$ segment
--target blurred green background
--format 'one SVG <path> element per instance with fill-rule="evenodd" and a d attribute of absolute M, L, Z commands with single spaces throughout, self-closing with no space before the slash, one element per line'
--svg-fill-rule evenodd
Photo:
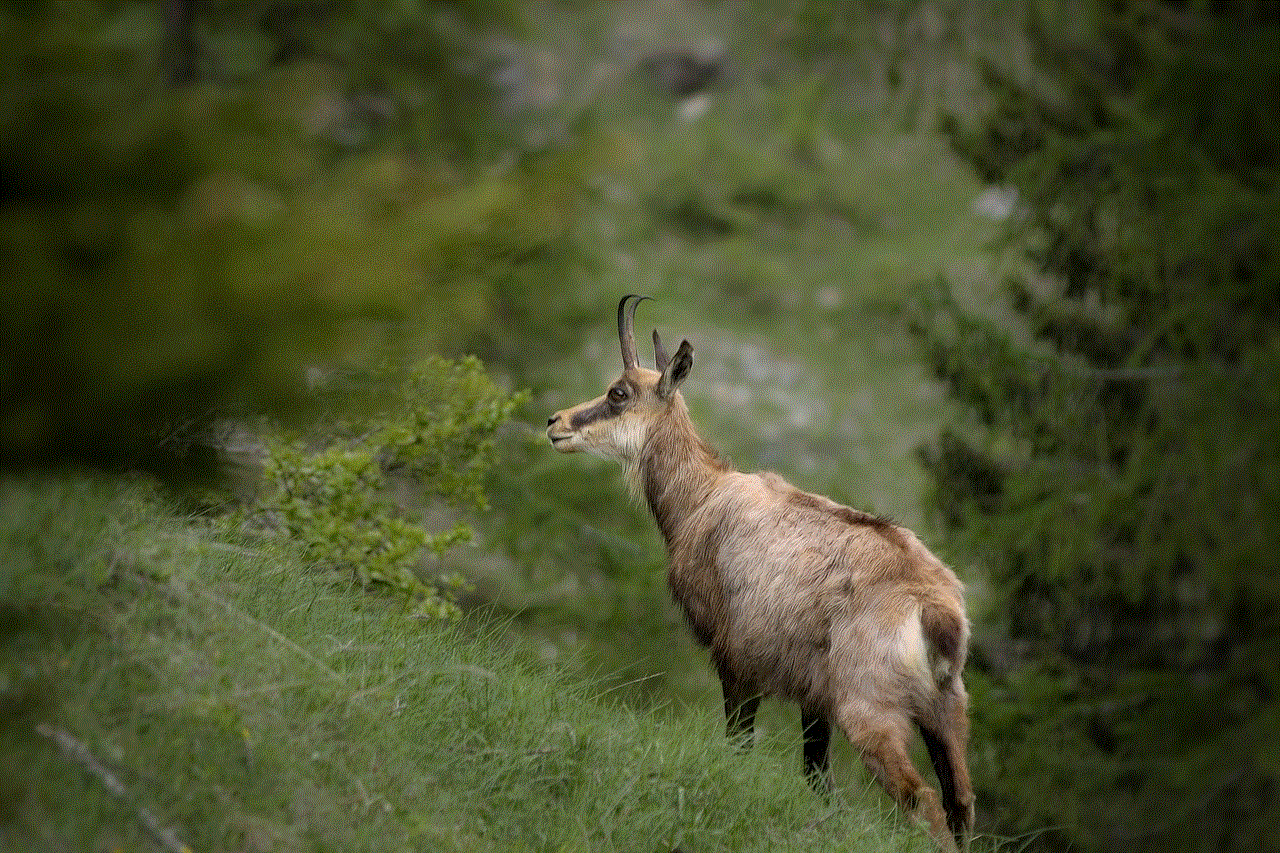
<path fill-rule="evenodd" d="M 308 555 L 350 532 L 428 542 L 397 519 L 407 512 L 439 548 L 383 555 L 372 579 L 427 599 L 403 565 L 434 581 L 470 637 L 514 655 L 529 672 L 608 694 L 607 711 L 686 726 L 719 706 L 718 684 L 666 596 L 661 541 L 610 463 L 552 455 L 541 433 L 547 413 L 598 394 L 620 369 L 612 311 L 622 293 L 647 293 L 638 328 L 694 344 L 698 364 L 684 391 L 705 438 L 744 470 L 773 469 L 800 486 L 913 526 L 967 581 L 975 637 L 969 672 L 982 844 L 1016 850 L 1280 850 L 1280 560 L 1280 72 L 1280 14 L 1271 2 L 935 1 L 695 3 L 168 2 L 17 2 L 0 5 L 0 257 L 7 271 L 0 312 L 0 463 L 4 464 L 3 704 L 10 714 L 5 847 L 113 849 L 120 814 L 49 829 L 66 815 L 26 765 L 52 748 L 30 733 L 43 720 L 77 721 L 86 740 L 138 768 L 117 740 L 137 716 L 102 717 L 91 695 L 134 709 L 138 685 L 105 677 L 124 653 L 102 638 L 163 636 L 164 617 L 127 628 L 120 600 L 195 581 L 126 499 L 143 481 L 185 534 L 257 553 L 272 532 L 307 538 Z M 212 849 L 352 849 L 334 824 L 288 839 L 257 799 L 236 806 L 257 829 L 195 808 L 201 785 L 224 786 L 218 749 L 153 746 L 170 761 L 214 767 L 168 808 Z M 478 812 L 445 843 L 444 822 L 387 808 L 386 849 L 477 849 L 495 815 Z M 492 849 L 657 849 L 583 831 L 493 844 Z M 317 520 L 306 503 L 368 486 L 394 497 Z M 314 479 L 280 493 L 278 435 L 295 437 L 290 464 Z M 796 737 L 794 708 L 768 705 L 760 718 L 766 737 Z M 144 586 L 120 590 L 121 548 L 167 565 L 123 572 Z M 476 355 L 486 376 L 439 373 L 440 359 Z M 339 630 L 332 624 L 288 635 L 307 649 Z M 280 601 L 325 592 L 280 584 Z M 863 773 L 842 746 L 840 778 Z M 217 707 L 246 714 L 237 687 Z M 147 690 L 172 689 L 159 662 Z M 233 659 L 209 671 L 240 679 Z M 324 454 L 327 441 L 365 455 Z"/>

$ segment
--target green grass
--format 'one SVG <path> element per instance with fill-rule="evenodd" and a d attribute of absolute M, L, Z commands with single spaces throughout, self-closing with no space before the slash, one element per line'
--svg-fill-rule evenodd
<path fill-rule="evenodd" d="M 145 808 L 194 850 L 670 851 L 827 850 L 837 838 L 845 850 L 925 850 L 920 832 L 900 824 L 880 794 L 854 782 L 828 802 L 808 792 L 799 778 L 795 738 L 768 737 L 749 755 L 737 755 L 724 743 L 716 710 L 684 711 L 677 722 L 617 704 L 601 684 L 541 666 L 535 649 L 481 620 L 455 627 L 409 618 L 396 601 L 323 581 L 289 554 L 171 513 L 147 485 L 69 475 L 0 485 L 0 561 L 5 604 L 0 663 L 2 848 L 33 851 L 147 849 L 137 812 Z M 91 774 L 36 731 L 41 724 L 70 733 L 125 784 L 127 800 L 119 801 Z"/>

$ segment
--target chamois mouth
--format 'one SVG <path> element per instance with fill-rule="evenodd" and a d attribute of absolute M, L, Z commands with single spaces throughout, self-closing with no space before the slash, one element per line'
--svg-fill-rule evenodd
<path fill-rule="evenodd" d="M 563 452 L 569 452 L 572 450 L 571 443 L 574 434 L 553 434 L 548 431 L 548 437 L 554 449 Z"/>

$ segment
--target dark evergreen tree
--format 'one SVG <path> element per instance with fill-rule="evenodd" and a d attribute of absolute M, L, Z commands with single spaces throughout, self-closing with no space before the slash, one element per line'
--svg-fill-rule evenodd
<path fill-rule="evenodd" d="M 576 186 L 574 168 L 517 144 L 518 120 L 497 109 L 498 93 L 483 35 L 514 19 L 511 4 L 210 2 L 0 3 L 0 31 L 9 47 L 0 54 L 0 261 L 8 278 L 0 293 L 0 466 L 65 461 L 166 468 L 187 448 L 199 451 L 208 424 L 217 416 L 288 412 L 305 397 L 308 368 L 376 358 L 417 359 L 424 347 L 456 352 L 495 320 L 491 284 L 540 263 L 539 251 L 563 236 Z"/>
<path fill-rule="evenodd" d="M 1009 222 L 1010 243 L 1024 255 L 1026 273 L 1008 283 L 1009 311 L 962 306 L 943 286 L 922 323 L 922 339 L 937 372 L 973 417 L 921 451 L 936 482 L 935 506 L 959 553 L 972 556 L 990 585 L 978 628 L 974 668 L 975 760 L 985 817 L 999 832 L 1037 832 L 1041 846 L 1104 850 L 1280 850 L 1280 374 L 1280 11 L 1272 2 L 1033 4 L 1028 32 L 1034 63 L 1029 75 L 988 66 L 989 107 L 981 116 L 945 120 L 957 149 L 988 182 L 1016 190 L 1019 203 Z"/>

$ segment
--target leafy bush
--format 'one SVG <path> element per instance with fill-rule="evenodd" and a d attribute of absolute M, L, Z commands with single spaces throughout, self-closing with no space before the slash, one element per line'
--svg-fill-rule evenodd
<path fill-rule="evenodd" d="M 470 541 L 474 531 L 458 514 L 487 508 L 482 481 L 495 460 L 494 435 L 524 397 L 523 393 L 508 394 L 496 385 L 473 356 L 454 362 L 432 356 L 415 367 L 397 385 L 389 411 L 354 421 L 338 421 L 320 441 L 285 436 L 270 441 L 265 469 L 266 483 L 262 507 L 286 535 L 300 544 L 305 558 L 312 564 L 352 578 L 363 585 L 383 584 L 413 599 L 416 612 L 448 619 L 459 614 L 453 594 L 465 586 L 465 579 L 453 572 L 424 581 L 420 571 L 426 554 L 439 558 L 452 546 Z M 426 517 L 438 506 L 449 510 L 442 529 L 433 530 Z"/>

